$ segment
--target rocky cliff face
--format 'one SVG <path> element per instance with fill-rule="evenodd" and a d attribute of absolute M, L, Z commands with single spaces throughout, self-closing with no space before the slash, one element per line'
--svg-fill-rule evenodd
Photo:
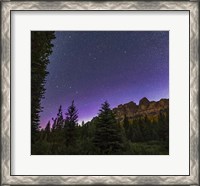
<path fill-rule="evenodd" d="M 169 107 L 169 99 L 162 99 L 156 102 L 157 101 L 150 101 L 145 97 L 139 101 L 139 105 L 138 105 L 132 101 L 123 105 L 122 104 L 118 106 L 119 107 L 113 109 L 114 114 L 115 112 L 116 118 L 117 120 L 121 122 L 124 118 L 125 116 L 130 120 L 136 119 L 137 118 L 146 116 L 150 119 L 152 120 L 157 118 L 160 112 L 160 111 L 164 112 L 168 111 Z"/>

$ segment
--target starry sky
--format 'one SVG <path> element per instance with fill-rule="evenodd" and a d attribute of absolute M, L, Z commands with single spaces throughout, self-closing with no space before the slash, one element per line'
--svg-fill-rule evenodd
<path fill-rule="evenodd" d="M 73 99 L 79 114 L 79 123 L 88 121 L 98 114 L 98 111 L 102 103 L 107 100 L 112 108 L 131 101 L 138 103 L 141 98 L 146 97 L 150 100 L 159 100 L 162 98 L 169 98 L 169 31 L 59 31 L 55 32 L 56 38 L 52 42 L 54 45 L 53 52 L 49 58 L 50 62 L 47 68 L 49 74 L 47 77 L 45 99 L 42 100 L 43 111 L 40 115 L 40 125 L 43 127 L 56 116 L 59 106 L 62 105 L 64 114 L 67 110 Z"/>

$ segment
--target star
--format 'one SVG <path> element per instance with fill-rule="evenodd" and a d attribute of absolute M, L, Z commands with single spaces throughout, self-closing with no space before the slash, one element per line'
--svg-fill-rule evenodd
<path fill-rule="evenodd" d="M 41 100 L 41 106 L 45 108 L 40 114 L 41 125 L 48 122 L 49 118 L 55 117 L 53 113 L 57 113 L 57 108 L 62 104 L 63 114 L 74 99 L 79 113 L 79 119 L 81 122 L 85 118 L 92 118 L 92 116 L 96 116 L 101 105 L 106 100 L 109 102 L 112 108 L 130 101 L 138 102 L 142 97 L 155 98 L 167 98 L 169 95 L 169 31 L 80 31 L 55 31 L 56 38 L 52 41 L 53 46 L 51 51 L 53 51 L 49 57 L 49 63 L 46 70 L 49 73 L 46 78 L 44 99 Z"/>

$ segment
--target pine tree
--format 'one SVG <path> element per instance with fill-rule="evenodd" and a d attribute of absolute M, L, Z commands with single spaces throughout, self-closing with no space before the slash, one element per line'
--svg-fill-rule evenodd
<path fill-rule="evenodd" d="M 125 131 L 125 132 L 127 139 L 130 139 L 130 126 L 129 121 L 126 115 L 125 114 L 123 124 Z"/>
<path fill-rule="evenodd" d="M 52 150 L 53 154 L 63 154 L 64 152 L 64 151 L 63 147 L 65 142 L 64 137 L 64 129 L 63 131 L 64 125 L 64 121 L 62 111 L 62 107 L 60 104 L 58 111 L 57 116 L 54 120 L 54 118 L 52 118 L 54 122 L 53 121 L 52 129 L 52 133 L 51 131 L 52 135 Z"/>
<path fill-rule="evenodd" d="M 69 106 L 67 111 L 66 114 L 65 124 L 64 129 L 65 127 L 65 135 L 66 145 L 67 147 L 71 147 L 76 145 L 76 128 L 78 125 L 78 110 L 77 110 L 73 100 L 71 105 Z"/>
<path fill-rule="evenodd" d="M 60 130 L 64 127 L 64 123 L 62 111 L 62 107 L 61 104 L 58 110 L 57 116 L 56 129 Z"/>
<path fill-rule="evenodd" d="M 40 115 L 39 115 L 42 110 L 41 103 L 41 99 L 44 98 L 45 89 L 44 86 L 46 81 L 46 77 L 48 73 L 47 68 L 47 66 L 49 62 L 49 56 L 52 52 L 52 49 L 53 45 L 51 42 L 55 37 L 55 36 L 54 32 L 34 31 L 32 31 L 31 34 L 31 143 L 33 144 L 37 141 L 40 128 L 39 127 Z"/>
<path fill-rule="evenodd" d="M 46 140 L 49 141 L 51 129 L 50 128 L 50 121 L 49 121 L 46 126 L 45 129 Z"/>
<path fill-rule="evenodd" d="M 53 122 L 52 128 L 52 132 L 56 130 L 56 128 L 57 118 L 53 119 L 55 118 L 52 118 Z"/>
<path fill-rule="evenodd" d="M 100 112 L 98 116 L 98 120 L 97 121 L 95 134 L 94 139 L 94 143 L 96 147 L 97 147 L 100 154 L 119 154 L 121 151 L 123 147 L 123 140 L 122 131 L 120 127 L 120 125 L 118 125 L 114 115 L 110 107 L 108 102 L 104 102 L 102 105 L 101 109 L 99 110 Z"/>
<path fill-rule="evenodd" d="M 144 141 L 144 139 L 141 128 L 141 124 L 142 120 L 140 119 L 138 120 L 134 120 L 132 124 L 130 129 L 131 139 L 132 142 L 139 142 Z"/>
<path fill-rule="evenodd" d="M 140 128 L 143 136 L 143 140 L 146 141 L 147 141 L 151 140 L 152 136 L 152 129 L 150 123 L 151 125 L 151 123 L 147 116 L 145 114 L 144 118 L 140 118 L 139 122 L 140 120 Z"/>
<path fill-rule="evenodd" d="M 169 112 L 166 113 L 166 115 L 160 111 L 158 119 L 158 123 L 159 127 L 160 131 L 159 129 L 160 140 L 164 141 L 168 143 L 169 139 Z"/>
<path fill-rule="evenodd" d="M 77 125 L 78 119 L 78 111 L 75 106 L 74 101 L 75 100 L 73 100 L 71 105 L 69 106 L 67 111 L 66 114 L 66 120 L 75 126 Z"/>

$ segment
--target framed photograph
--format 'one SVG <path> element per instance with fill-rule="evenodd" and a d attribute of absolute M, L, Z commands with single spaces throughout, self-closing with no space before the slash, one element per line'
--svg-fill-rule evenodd
<path fill-rule="evenodd" d="M 78 185 L 82 184 L 139 185 L 199 185 L 199 106 L 198 102 L 199 94 L 199 3 L 195 1 L 155 1 L 150 2 L 128 1 L 58 1 L 54 2 L 40 1 L 1 1 L 1 89 L 2 93 L 1 124 L 1 185 Z"/>

